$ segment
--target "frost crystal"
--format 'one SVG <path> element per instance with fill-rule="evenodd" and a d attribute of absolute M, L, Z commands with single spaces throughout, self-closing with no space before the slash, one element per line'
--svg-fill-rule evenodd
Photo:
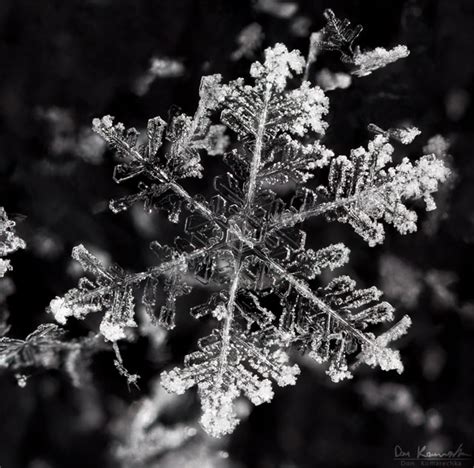
<path fill-rule="evenodd" d="M 272 48 L 265 49 L 265 61 L 263 65 L 259 62 L 253 63 L 250 70 L 250 75 L 258 81 L 265 81 L 265 88 L 270 90 L 273 86 L 276 91 L 281 91 L 285 88 L 287 79 L 293 77 L 293 72 L 297 74 L 302 72 L 305 62 L 299 51 L 288 52 L 287 48 L 282 44 L 277 44 Z"/>
<path fill-rule="evenodd" d="M 374 71 L 409 55 L 409 51 L 406 46 L 400 45 L 388 50 L 382 47 L 378 47 L 372 50 L 362 51 L 359 46 L 354 47 L 354 42 L 361 33 L 363 28 L 360 24 L 352 28 L 350 21 L 346 19 L 341 20 L 336 17 L 335 13 L 331 10 L 327 9 L 324 14 L 327 22 L 326 26 L 320 31 L 312 34 L 309 55 L 309 62 L 313 62 L 321 50 L 335 50 L 341 53 L 342 61 L 348 64 L 352 67 L 351 73 L 356 76 L 361 77 L 369 75 Z"/>
<path fill-rule="evenodd" d="M 372 246 L 384 241 L 384 228 L 381 221 L 391 224 L 402 234 L 416 231 L 417 214 L 405 205 L 408 200 L 421 199 L 425 201 L 427 211 L 436 208 L 431 194 L 438 190 L 438 183 L 446 181 L 449 171 L 444 164 L 433 155 L 425 155 L 413 164 L 408 158 L 403 158 L 402 162 L 395 166 L 391 165 L 394 148 L 389 142 L 388 134 L 378 134 L 368 145 L 367 149 L 361 147 L 351 151 L 350 157 L 340 156 L 331 161 L 328 185 L 319 187 L 319 194 L 326 200 L 333 203 L 334 209 L 328 207 L 326 215 L 328 219 L 349 223 L 359 235 Z M 298 216 L 312 214 L 312 209 L 307 212 Z"/>
<path fill-rule="evenodd" d="M 9 260 L 0 259 L 0 277 L 3 277 L 7 271 L 11 268 Z"/>
<path fill-rule="evenodd" d="M 68 339 L 64 330 L 54 324 L 42 324 L 23 340 L 6 337 L 0 337 L 0 367 L 6 367 L 22 376 L 18 381 L 19 386 L 25 386 L 28 376 L 24 373 L 37 368 L 57 368 L 63 365 L 74 385 L 79 385 L 86 371 L 82 367 L 91 355 L 102 347 L 97 337 L 88 337 L 77 340 Z"/>
<path fill-rule="evenodd" d="M 381 47 L 378 47 L 372 50 L 361 52 L 358 47 L 351 61 L 356 67 L 352 73 L 357 76 L 366 76 L 370 74 L 374 71 L 409 55 L 409 49 L 405 46 L 399 45 L 389 50 L 387 50 Z"/>
<path fill-rule="evenodd" d="M 0 206 L 0 257 L 4 257 L 17 250 L 25 248 L 25 244 L 23 240 L 17 236 L 14 230 L 15 222 L 9 219 L 4 209 Z M 8 259 L 0 258 L 0 279 L 4 276 L 7 271 L 11 269 L 10 262 Z"/>
<path fill-rule="evenodd" d="M 202 78 L 198 108 L 194 116 L 176 115 L 167 123 L 159 117 L 149 120 L 144 136 L 107 116 L 94 120 L 93 127 L 116 151 L 119 162 L 113 176 L 117 183 L 136 179 L 139 192 L 111 202 L 111 209 L 116 213 L 142 201 L 147 210 L 164 210 L 172 222 L 183 220 L 184 234 L 171 245 L 150 244 L 158 260 L 157 265 L 138 273 L 130 273 L 117 266 L 106 267 L 82 245 L 74 248 L 73 255 L 87 273 L 77 288 L 52 301 L 50 310 L 62 324 L 68 317 L 81 318 L 92 311 L 105 311 L 99 331 L 118 350 L 115 341 L 129 338 L 128 327 L 136 327 L 134 302 L 138 289 L 150 322 L 171 330 L 175 325 L 178 297 L 187 294 L 198 284 L 210 287 L 207 300 L 189 311 L 195 319 L 205 318 L 214 329 L 198 341 L 197 350 L 184 358 L 184 365 L 163 372 L 161 382 L 167 390 L 179 394 L 196 385 L 203 406 L 201 425 L 214 437 L 230 433 L 239 422 L 235 401 L 243 396 L 256 405 L 272 400 L 275 386 L 294 385 L 300 370 L 288 357 L 295 348 L 327 366 L 327 373 L 334 382 L 352 378 L 352 370 L 361 363 L 400 372 L 403 368 L 399 353 L 388 346 L 405 333 L 411 321 L 407 316 L 377 337 L 373 329 L 394 319 L 393 307 L 381 299 L 382 293 L 376 287 L 359 288 L 349 276 L 338 276 L 318 287 L 312 281 L 326 270 L 335 270 L 349 261 L 349 249 L 340 243 L 308 248 L 301 222 L 316 216 L 349 224 L 370 246 L 384 241 L 384 223 L 393 225 L 402 235 L 416 230 L 417 215 L 411 201 L 423 199 L 428 209 L 435 207 L 432 195 L 450 172 L 432 153 L 412 162 L 406 157 L 397 163 L 392 160 L 394 149 L 391 140 L 408 145 L 419 132 L 415 128 L 386 130 L 370 125 L 375 135 L 368 144 L 336 157 L 321 141 L 327 126 L 328 99 L 322 89 L 308 82 L 308 64 L 298 51 L 289 51 L 282 43 L 266 50 L 264 60 L 250 67 L 250 84 L 239 78 L 224 85 L 219 74 Z M 319 42 L 320 50 L 336 49 L 366 74 L 400 56 L 405 49 L 386 55 L 379 50 L 363 54 L 353 50 L 353 42 L 361 30 L 328 10 L 326 28 L 312 39 L 312 46 Z M 222 155 L 229 170 L 214 179 L 215 192 L 209 199 L 189 193 L 182 184 L 182 179 L 202 176 L 204 155 Z M 315 191 L 306 184 L 316 175 L 320 185 Z M 282 199 L 275 192 L 283 186 L 285 195 Z M 122 363 L 117 352 L 118 370 Z M 310 52 L 310 61 L 318 55 Z"/>
<path fill-rule="evenodd" d="M 134 314 L 133 305 L 134 300 L 131 285 L 133 278 L 127 277 L 126 273 L 116 265 L 106 269 L 99 260 L 88 251 L 82 244 L 73 249 L 72 257 L 80 263 L 84 270 L 95 277 L 95 281 L 91 281 L 86 278 L 82 279 L 78 289 L 74 289 L 68 292 L 64 298 L 57 297 L 50 302 L 50 311 L 59 323 L 65 324 L 68 317 L 82 318 L 89 313 L 103 309 L 108 309 L 100 325 L 100 332 L 106 339 L 113 342 L 126 338 L 125 327 L 137 327 L 133 318 Z"/>
<path fill-rule="evenodd" d="M 380 134 L 386 137 L 396 140 L 405 145 L 412 143 L 417 136 L 421 134 L 421 132 L 418 128 L 414 127 L 396 128 L 391 128 L 386 131 L 374 124 L 369 124 L 368 129 L 372 132 L 376 134 Z"/>

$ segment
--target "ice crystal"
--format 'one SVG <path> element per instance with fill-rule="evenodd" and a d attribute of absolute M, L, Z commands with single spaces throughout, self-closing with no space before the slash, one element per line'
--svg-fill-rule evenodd
<path fill-rule="evenodd" d="M 52 352 L 48 357 L 47 354 L 53 346 L 59 343 L 63 333 L 57 325 L 53 324 L 41 325 L 41 326 L 23 340 L 4 337 L 0 339 L 0 365 L 6 367 L 11 367 L 18 368 L 27 367 L 33 365 L 38 356 L 42 355 L 40 359 L 44 360 L 55 359 L 56 355 Z"/>
<path fill-rule="evenodd" d="M 10 268 L 10 264 L 9 260 L 1 259 L 0 260 L 0 277 L 3 277 L 5 274 Z"/>
<path fill-rule="evenodd" d="M 370 74 L 374 71 L 409 55 L 408 47 L 399 45 L 389 50 L 387 50 L 381 47 L 378 47 L 372 50 L 361 52 L 359 48 L 357 48 L 352 59 L 355 69 L 352 73 L 357 76 L 366 76 Z"/>
<path fill-rule="evenodd" d="M 298 4 L 294 2 L 290 1 L 280 0 L 257 0 L 255 7 L 258 10 L 266 13 L 275 17 L 284 19 L 291 18 L 298 10 Z"/>
<path fill-rule="evenodd" d="M 257 62 L 253 63 L 250 70 L 250 74 L 256 81 L 258 86 L 264 84 L 266 90 L 274 89 L 278 93 L 285 89 L 288 78 L 292 77 L 294 73 L 299 74 L 303 69 L 305 61 L 298 51 L 293 51 L 289 52 L 283 44 L 277 44 L 272 48 L 265 49 L 265 60 L 264 64 Z"/>
<path fill-rule="evenodd" d="M 10 328 L 8 321 L 9 313 L 6 304 L 6 300 L 15 290 L 15 286 L 10 278 L 4 277 L 7 272 L 12 269 L 9 259 L 2 258 L 18 249 L 23 248 L 26 246 L 23 240 L 16 235 L 14 228 L 15 222 L 9 219 L 4 209 L 0 206 L 0 344 L 3 338 L 8 332 Z M 0 350 L 0 364 L 2 359 Z"/>
<path fill-rule="evenodd" d="M 418 128 L 414 127 L 395 128 L 391 128 L 387 130 L 384 130 L 374 124 L 369 124 L 368 130 L 376 134 L 380 134 L 387 138 L 391 138 L 394 140 L 396 140 L 405 145 L 411 144 L 417 136 L 421 134 L 421 132 Z M 432 151 L 427 151 L 427 153 L 435 153 Z"/>
<path fill-rule="evenodd" d="M 352 28 L 350 21 L 346 19 L 341 20 L 337 18 L 335 14 L 330 8 L 324 11 L 324 16 L 327 22 L 320 35 L 319 46 L 327 50 L 336 50 L 342 53 L 344 58 L 349 59 L 353 54 L 353 44 L 355 40 L 360 34 L 363 28 L 360 24 Z M 315 41 L 311 41 L 313 46 Z"/>
<path fill-rule="evenodd" d="M 77 339 L 69 339 L 65 330 L 55 324 L 41 324 L 24 339 L 13 338 L 5 336 L 10 328 L 7 322 L 8 311 L 0 309 L 0 368 L 7 368 L 14 373 L 19 386 L 24 387 L 28 379 L 28 374 L 31 370 L 39 368 L 45 369 L 56 368 L 63 366 L 66 372 L 70 377 L 74 385 L 80 385 L 85 378 L 87 369 L 84 365 L 92 354 L 103 347 L 102 340 L 99 335 Z M 9 220 L 3 208 L 0 208 L 0 256 L 4 256 L 26 246 L 25 242 L 17 236 L 14 230 L 15 222 Z M 0 303 L 13 291 L 13 285 L 5 282 L 6 278 L 2 278 L 3 283 L 0 289 Z M 8 260 L 0 259 L 0 277 L 10 268 Z M 65 300 L 58 298 L 53 306 L 58 308 L 59 304 L 65 305 Z M 59 312 L 57 318 L 62 318 Z"/>
<path fill-rule="evenodd" d="M 83 382 L 87 373 L 86 364 L 92 354 L 103 347 L 99 336 L 94 336 L 71 340 L 67 336 L 66 331 L 57 325 L 49 323 L 41 325 L 24 339 L 19 339 L 4 337 L 0 337 L 0 368 L 7 368 L 22 377 L 18 380 L 20 387 L 27 383 L 28 373 L 35 368 L 47 369 L 58 368 L 62 366 L 71 379 L 74 385 L 78 386 Z"/>
<path fill-rule="evenodd" d="M 156 79 L 165 79 L 181 77 L 185 72 L 185 68 L 183 63 L 176 59 L 164 57 L 152 57 L 150 61 L 149 69 L 135 81 L 133 88 L 136 95 L 143 96 L 148 92 L 150 87 Z"/>
<path fill-rule="evenodd" d="M 319 86 L 325 91 L 330 91 L 336 89 L 345 89 L 350 86 L 352 81 L 351 76 L 345 73 L 334 73 L 329 70 L 325 68 L 319 72 L 316 76 L 316 81 Z"/>
<path fill-rule="evenodd" d="M 238 47 L 231 55 L 231 60 L 238 60 L 243 57 L 248 58 L 253 58 L 256 50 L 261 44 L 264 36 L 262 26 L 257 23 L 251 23 L 242 30 L 237 37 L 237 41 Z"/>
<path fill-rule="evenodd" d="M 372 50 L 362 51 L 359 46 L 354 46 L 354 42 L 361 33 L 363 29 L 361 25 L 352 27 L 350 21 L 346 19 L 340 20 L 331 9 L 327 9 L 324 14 L 327 22 L 326 26 L 320 31 L 312 34 L 311 39 L 308 66 L 313 62 L 321 50 L 334 50 L 341 53 L 342 61 L 350 65 L 352 74 L 359 77 L 370 75 L 372 72 L 409 55 L 409 49 L 405 46 L 399 45 L 389 50 L 382 47 L 377 47 Z"/>
<path fill-rule="evenodd" d="M 14 229 L 15 222 L 9 219 L 4 209 L 0 206 L 0 258 L 0 279 L 4 276 L 7 271 L 11 269 L 10 260 L 2 258 L 17 250 L 25 248 L 25 244 L 23 240 L 18 237 Z"/>
<path fill-rule="evenodd" d="M 371 246 L 384 241 L 384 223 L 393 225 L 402 235 L 417 230 L 412 200 L 423 199 L 428 209 L 435 207 L 432 195 L 450 172 L 432 153 L 412 162 L 406 157 L 393 162 L 394 144 L 409 144 L 418 133 L 417 129 L 381 129 L 373 125 L 369 128 L 376 134 L 365 147 L 356 148 L 347 156 L 337 156 L 321 142 L 328 124 L 325 120 L 329 102 L 323 90 L 307 81 L 308 64 L 298 51 L 290 51 L 282 44 L 276 44 L 250 67 L 250 83 L 240 78 L 224 85 L 219 74 L 202 78 L 198 108 L 193 117 L 179 113 L 166 122 L 159 117 L 148 120 L 146 137 L 107 116 L 94 119 L 93 127 L 116 151 L 119 162 L 113 175 L 116 182 L 137 179 L 139 192 L 111 202 L 111 209 L 116 213 L 142 201 L 147 210 L 164 210 L 172 222 L 184 222 L 184 234 L 171 245 L 151 244 L 159 263 L 140 273 L 129 273 L 117 266 L 106 267 L 83 246 L 75 247 L 73 256 L 90 276 L 82 279 L 78 287 L 53 300 L 49 309 L 62 324 L 70 317 L 82 318 L 90 312 L 105 311 L 99 332 L 116 347 L 116 341 L 129 338 L 128 327 L 136 327 L 134 301 L 138 289 L 150 321 L 170 330 L 175 326 L 177 297 L 189 293 L 196 284 L 207 285 L 212 292 L 205 303 L 190 309 L 195 319 L 206 318 L 214 327 L 210 334 L 198 340 L 197 350 L 184 358 L 184 366 L 164 371 L 161 384 L 169 391 L 180 394 L 196 385 L 203 408 L 201 423 L 207 432 L 217 437 L 231 432 L 239 422 L 235 401 L 243 395 L 256 405 L 272 400 L 275 386 L 295 385 L 300 368 L 291 362 L 289 351 L 297 349 L 327 366 L 327 374 L 335 383 L 352 377 L 352 372 L 360 363 L 400 372 L 403 368 L 399 352 L 389 347 L 411 324 L 407 315 L 386 331 L 376 336 L 379 325 L 394 320 L 393 306 L 381 300 L 382 293 L 375 287 L 359 288 L 349 276 L 335 276 L 328 284 L 317 286 L 311 282 L 324 271 L 337 269 L 349 261 L 349 249 L 340 242 L 308 249 L 302 223 L 315 215 L 348 224 Z M 329 11 L 325 30 L 318 34 L 324 49 L 339 49 L 345 56 L 354 58 L 353 42 L 362 28 L 351 28 L 348 20 L 340 21 Z M 203 176 L 202 156 L 215 156 L 222 154 L 230 170 L 214 179 L 215 194 L 208 199 L 188 192 L 181 179 Z M 328 179 L 315 190 L 306 183 L 317 174 L 320 182 L 328 172 Z M 283 185 L 294 195 L 279 198 L 274 190 Z M 373 68 L 370 61 L 359 64 L 359 70 Z"/>
<path fill-rule="evenodd" d="M 117 265 L 106 269 L 101 262 L 82 245 L 74 248 L 72 257 L 79 262 L 85 271 L 91 273 L 95 278 L 94 282 L 84 278 L 80 281 L 79 288 L 69 291 L 64 298 L 57 297 L 51 301 L 50 309 L 56 320 L 61 324 L 65 324 L 68 317 L 82 318 L 89 313 L 103 308 L 108 310 L 104 317 L 100 326 L 100 332 L 108 340 L 114 342 L 125 337 L 125 327 L 136 327 L 133 308 L 133 292 L 130 283 L 132 279 L 121 269 Z M 114 290 L 111 285 L 121 286 Z"/>
<path fill-rule="evenodd" d="M 169 394 L 160 386 L 159 382 L 155 382 L 150 396 L 140 401 L 133 409 L 117 426 L 117 431 L 121 436 L 121 442 L 114 450 L 116 458 L 122 462 L 123 466 L 130 467 L 147 466 L 147 462 L 155 460 L 167 452 L 180 447 L 197 434 L 196 428 L 180 423 L 173 425 L 167 425 L 160 422 L 162 415 L 168 408 L 176 405 L 179 397 Z"/>

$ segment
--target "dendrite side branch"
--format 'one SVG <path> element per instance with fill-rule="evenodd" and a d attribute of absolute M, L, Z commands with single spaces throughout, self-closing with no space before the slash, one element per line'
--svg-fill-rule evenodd
<path fill-rule="evenodd" d="M 387 184 L 377 187 L 372 187 L 347 197 L 342 197 L 329 202 L 325 202 L 313 208 L 293 213 L 284 213 L 272 227 L 267 231 L 267 235 L 277 231 L 283 228 L 291 227 L 310 218 L 316 217 L 332 210 L 354 203 L 371 194 L 376 193 L 381 190 L 388 188 L 391 184 Z"/>
<path fill-rule="evenodd" d="M 292 286 L 304 297 L 309 300 L 320 310 L 336 320 L 345 328 L 351 332 L 357 338 L 373 346 L 379 347 L 374 341 L 369 339 L 359 330 L 355 328 L 322 300 L 316 296 L 307 284 L 296 277 L 268 256 L 257 247 L 254 250 L 255 254 L 271 269 Z"/>

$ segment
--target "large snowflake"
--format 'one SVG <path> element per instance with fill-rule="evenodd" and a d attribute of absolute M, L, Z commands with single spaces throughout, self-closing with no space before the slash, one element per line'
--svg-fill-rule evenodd
<path fill-rule="evenodd" d="M 353 376 L 351 371 L 361 363 L 401 372 L 403 368 L 399 353 L 388 346 L 411 325 L 408 316 L 377 336 L 373 333 L 380 323 L 394 320 L 393 308 L 381 299 L 381 292 L 375 287 L 360 290 L 349 276 L 336 276 L 325 286 L 314 280 L 325 269 L 333 270 L 348 262 L 350 250 L 339 242 L 316 249 L 307 248 L 304 221 L 317 216 L 349 224 L 370 246 L 384 241 L 384 222 L 392 225 L 402 234 L 415 231 L 417 215 L 407 203 L 422 198 L 428 210 L 435 207 L 432 196 L 449 171 L 434 155 L 425 155 L 413 163 L 406 157 L 396 164 L 392 161 L 393 145 L 409 144 L 418 133 L 415 128 L 382 130 L 372 124 L 373 137 L 366 146 L 352 150 L 348 156 L 336 156 L 320 142 L 327 127 L 328 98 L 321 89 L 307 81 L 308 69 L 320 49 L 340 49 L 345 61 L 355 66 L 353 73 L 360 76 L 408 54 L 406 50 L 352 52 L 352 43 L 360 31 L 328 12 L 328 26 L 313 39 L 308 64 L 298 51 L 288 51 L 282 43 L 266 50 L 264 62 L 256 62 L 250 67 L 251 84 L 239 79 L 224 85 L 219 74 L 202 78 L 199 103 L 195 116 L 177 115 L 167 123 L 159 117 L 149 120 L 145 135 L 114 121 L 110 115 L 93 121 L 93 127 L 116 151 L 120 161 L 113 176 L 118 183 L 134 178 L 139 180 L 137 193 L 112 201 L 110 207 L 115 213 L 143 201 L 147 210 L 166 210 L 170 221 L 184 224 L 184 234 L 171 245 L 150 244 L 158 258 L 157 265 L 140 273 L 129 273 L 117 266 L 106 267 L 82 245 L 74 249 L 73 256 L 89 274 L 76 288 L 53 300 L 49 309 L 61 324 L 69 317 L 83 318 L 89 312 L 106 311 L 99 330 L 106 339 L 114 343 L 127 337 L 127 327 L 136 327 L 134 304 L 137 289 L 143 290 L 142 301 L 153 321 L 170 330 L 175 326 L 176 297 L 189 293 L 197 283 L 209 285 L 209 300 L 190 311 L 197 320 L 205 316 L 215 326 L 211 334 L 199 340 L 196 351 L 184 358 L 184 366 L 162 373 L 162 385 L 171 392 L 182 393 L 193 385 L 198 387 L 203 409 L 202 426 L 216 437 L 231 432 L 238 422 L 233 402 L 243 394 L 256 405 L 272 400 L 274 383 L 280 386 L 295 384 L 300 369 L 290 362 L 289 351 L 296 348 L 321 363 L 327 363 L 327 373 L 334 382 Z M 215 194 L 209 199 L 188 192 L 180 180 L 203 175 L 202 156 L 223 156 L 229 170 L 214 179 Z M 310 185 L 315 175 L 326 183 Z"/>

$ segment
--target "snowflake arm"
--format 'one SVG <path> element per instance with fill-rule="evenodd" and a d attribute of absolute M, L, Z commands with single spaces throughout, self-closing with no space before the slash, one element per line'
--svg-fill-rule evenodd
<path fill-rule="evenodd" d="M 125 331 L 127 327 L 137 327 L 134 318 L 133 289 L 142 282 L 147 282 L 142 300 L 152 320 L 157 321 L 153 314 L 156 298 L 156 289 L 158 278 L 177 274 L 198 259 L 209 254 L 213 249 L 206 247 L 197 249 L 186 255 L 177 255 L 146 271 L 133 274 L 127 273 L 118 266 L 107 268 L 81 244 L 73 249 L 72 257 L 79 262 L 85 271 L 91 273 L 95 277 L 93 282 L 86 277 L 81 280 L 78 287 L 67 292 L 64 297 L 57 297 L 50 302 L 49 310 L 59 323 L 64 324 L 70 316 L 81 319 L 89 313 L 101 310 L 107 310 L 99 329 L 101 333 L 107 340 L 114 342 L 126 338 Z M 157 323 L 168 328 L 173 328 L 174 317 L 170 317 L 169 310 L 165 309 L 161 313 Z"/>
<path fill-rule="evenodd" d="M 174 117 L 169 125 L 159 117 L 149 120 L 147 127 L 147 143 L 140 143 L 140 133 L 134 128 L 126 130 L 122 123 L 114 124 L 112 116 L 93 119 L 93 129 L 107 141 L 111 147 L 115 148 L 121 163 L 116 166 L 113 179 L 118 183 L 140 176 L 150 179 L 149 183 L 139 182 L 139 193 L 110 202 L 112 211 L 118 212 L 126 209 L 137 201 L 144 201 L 146 209 L 150 210 L 154 207 L 160 205 L 168 211 L 171 220 L 176 220 L 182 206 L 165 193 L 170 190 L 179 191 L 180 187 L 177 180 L 189 177 L 201 177 L 202 167 L 200 161 L 199 150 L 206 150 L 208 154 L 215 155 L 223 152 L 227 143 L 222 125 L 212 125 L 208 116 L 225 96 L 219 84 L 220 76 L 215 75 L 202 78 L 200 93 L 200 102 L 194 118 L 181 114 Z M 166 145 L 168 149 L 161 149 Z"/>
<path fill-rule="evenodd" d="M 287 354 L 281 350 L 277 340 L 270 341 L 267 334 L 259 333 L 251 334 L 242 329 L 234 326 L 227 338 L 226 353 L 226 363 L 222 361 L 223 338 L 219 331 L 199 341 L 199 350 L 185 358 L 185 368 L 176 368 L 162 374 L 162 384 L 169 391 L 180 394 L 197 384 L 202 403 L 203 411 L 201 422 L 206 431 L 217 437 L 232 432 L 238 422 L 234 407 L 234 401 L 241 395 L 247 396 L 253 404 L 258 405 L 271 400 L 273 395 L 271 379 L 281 386 L 294 384 L 299 373 L 298 366 L 289 364 Z"/>
<path fill-rule="evenodd" d="M 0 257 L 4 257 L 19 249 L 24 249 L 26 245 L 22 239 L 16 235 L 14 228 L 15 222 L 9 219 L 4 209 L 0 206 Z M 8 259 L 0 258 L 0 278 L 4 276 L 7 271 L 11 269 L 10 261 Z"/>
<path fill-rule="evenodd" d="M 340 156 L 331 160 L 328 187 L 321 186 L 311 201 L 302 205 L 299 209 L 282 212 L 277 219 L 275 229 L 284 226 L 291 226 L 308 218 L 325 213 L 329 220 L 335 219 L 341 222 L 350 224 L 358 234 L 372 246 L 382 242 L 384 238 L 384 230 L 382 221 L 392 225 L 402 234 L 416 231 L 417 214 L 405 205 L 411 200 L 424 199 L 427 211 L 436 208 L 432 194 L 438 190 L 439 184 L 446 181 L 450 173 L 444 162 L 433 155 L 425 155 L 413 163 L 406 158 L 397 166 L 389 166 L 394 149 L 389 142 L 389 136 L 395 137 L 406 144 L 410 143 L 418 129 L 392 129 L 388 132 L 380 133 L 368 144 L 367 150 L 361 147 L 351 151 L 350 157 Z M 325 200 L 316 204 L 317 198 Z"/>
<path fill-rule="evenodd" d="M 319 313 L 324 315 L 328 329 L 320 334 L 317 328 L 312 340 L 312 354 L 320 363 L 330 358 L 329 347 L 330 339 L 335 339 L 341 344 L 331 362 L 331 368 L 338 377 L 332 377 L 332 370 L 328 372 L 333 380 L 340 381 L 343 374 L 346 378 L 351 376 L 347 368 L 346 355 L 348 351 L 352 351 L 348 345 L 349 338 L 352 345 L 355 340 L 364 350 L 360 359 L 368 364 L 373 365 L 379 364 L 383 370 L 398 370 L 403 369 L 398 352 L 387 348 L 388 343 L 404 334 L 409 325 L 408 318 L 403 323 L 406 327 L 398 327 L 393 331 L 376 338 L 372 334 L 362 331 L 368 324 L 393 320 L 393 308 L 387 303 L 381 303 L 370 308 L 345 317 L 331 306 L 325 299 L 320 297 L 313 292 L 307 283 L 297 278 L 272 259 L 267 257 L 264 262 L 282 279 L 295 289 L 299 296 L 309 301 Z M 374 288 L 361 292 L 354 292 L 354 282 L 345 276 L 333 283 L 348 290 L 350 294 L 344 307 L 359 308 L 365 304 L 377 301 L 380 296 L 380 292 Z M 316 342 L 318 350 L 324 341 L 327 345 L 326 349 L 327 355 L 323 358 L 314 350 Z M 332 328 L 331 321 L 337 327 L 340 337 Z M 340 299 L 335 302 L 340 307 L 342 303 Z M 374 356 L 382 356 L 378 361 Z M 331 285 L 327 287 L 331 290 Z"/>
<path fill-rule="evenodd" d="M 359 48 L 357 48 L 350 62 L 354 67 L 352 74 L 358 77 L 368 76 L 374 71 L 394 62 L 402 58 L 406 58 L 410 53 L 407 47 L 403 45 L 399 45 L 389 50 L 382 47 L 378 47 L 372 50 L 361 52 Z"/>

